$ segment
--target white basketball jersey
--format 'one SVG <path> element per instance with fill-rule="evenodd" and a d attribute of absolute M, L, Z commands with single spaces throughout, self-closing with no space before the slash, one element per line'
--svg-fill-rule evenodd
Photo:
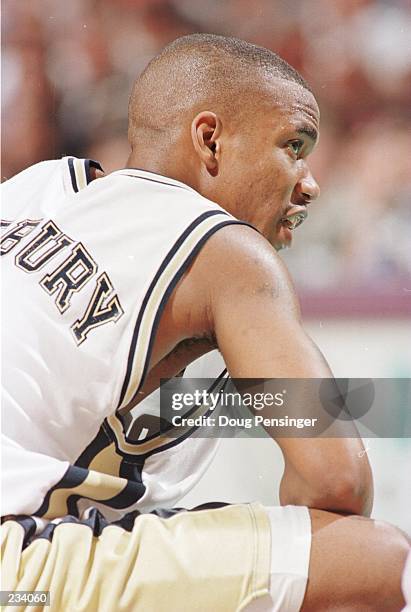
<path fill-rule="evenodd" d="M 170 506 L 190 489 L 210 462 L 215 441 L 189 438 L 189 432 L 179 439 L 165 437 L 155 429 L 159 419 L 141 403 L 135 410 L 136 418 L 117 412 L 134 398 L 144 382 L 160 316 L 175 285 L 209 236 L 225 225 L 240 222 L 183 183 L 149 172 L 126 168 L 90 182 L 90 160 L 64 158 L 35 165 L 3 184 L 3 235 L 1 243 L 3 286 L 3 473 L 3 514 L 32 514 L 49 519 L 68 514 L 79 515 L 87 506 L 100 504 L 116 513 L 137 508 L 148 510 L 160 505 Z"/>

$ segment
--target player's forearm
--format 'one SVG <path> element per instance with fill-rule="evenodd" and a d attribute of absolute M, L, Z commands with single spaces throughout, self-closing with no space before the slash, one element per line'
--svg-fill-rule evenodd
<path fill-rule="evenodd" d="M 280 487 L 280 501 L 282 505 L 304 505 L 310 508 L 336 512 L 370 516 L 373 502 L 373 487 L 371 471 L 367 459 L 358 473 L 348 469 L 341 470 L 338 474 L 334 474 L 332 470 L 328 472 L 326 466 L 315 475 L 303 474 L 295 470 L 291 464 L 286 464 Z"/>

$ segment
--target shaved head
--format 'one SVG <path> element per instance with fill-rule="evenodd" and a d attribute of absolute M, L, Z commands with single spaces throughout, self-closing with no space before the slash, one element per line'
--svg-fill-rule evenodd
<path fill-rule="evenodd" d="M 290 243 L 290 231 L 287 214 L 306 216 L 305 204 L 315 199 L 319 190 L 306 162 L 318 139 L 320 115 L 318 105 L 309 87 L 297 71 L 274 52 L 239 39 L 209 34 L 195 34 L 176 39 L 152 60 L 135 82 L 129 105 L 129 142 L 132 148 L 126 167 L 142 169 L 175 179 L 191 187 L 207 199 L 218 204 L 232 215 L 253 225 L 277 248 Z"/>
<path fill-rule="evenodd" d="M 130 99 L 129 110 L 129 138 L 131 146 L 143 140 L 157 138 L 181 127 L 181 120 L 189 113 L 193 116 L 198 112 L 206 109 L 216 113 L 221 117 L 239 117 L 240 111 L 244 109 L 250 99 L 255 103 L 255 95 L 268 79 L 276 78 L 291 81 L 310 91 L 309 87 L 299 73 L 274 52 L 239 39 L 209 34 L 194 34 L 179 38 L 167 46 L 151 61 L 135 83 Z"/>

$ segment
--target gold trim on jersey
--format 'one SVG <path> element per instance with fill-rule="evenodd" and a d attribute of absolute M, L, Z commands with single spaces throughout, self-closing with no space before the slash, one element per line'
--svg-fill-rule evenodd
<path fill-rule="evenodd" d="M 132 363 L 130 379 L 122 401 L 117 410 L 125 407 L 131 402 L 139 387 L 141 382 L 155 318 L 162 299 L 170 284 L 173 278 L 197 245 L 206 234 L 212 229 L 229 221 L 236 221 L 224 213 L 207 217 L 195 227 L 180 246 L 168 264 L 162 272 L 150 297 L 144 310 L 140 326 Z"/>
<path fill-rule="evenodd" d="M 86 165 L 90 160 L 83 158 L 78 158 L 71 156 L 61 158 L 64 164 L 63 181 L 65 190 L 73 194 L 77 193 L 88 185 L 89 179 L 87 178 Z"/>
<path fill-rule="evenodd" d="M 106 420 L 116 438 L 119 449 L 123 452 L 134 455 L 142 455 L 167 445 L 181 438 L 196 427 L 186 425 L 173 428 L 173 431 L 178 430 L 178 436 L 169 436 L 160 433 L 156 436 L 149 440 L 145 441 L 131 443 L 127 442 L 121 419 L 115 414 L 109 416 Z M 190 415 L 190 419 L 195 419 L 205 415 L 211 408 L 205 405 L 199 405 Z"/>
<path fill-rule="evenodd" d="M 68 498 L 74 495 L 84 498 L 102 502 L 108 501 L 122 493 L 129 483 L 128 479 L 118 476 L 114 476 L 88 469 L 86 477 L 82 482 L 75 486 L 68 488 L 56 488 L 52 491 L 48 500 L 48 506 L 46 511 L 40 517 L 52 519 L 66 515 L 68 511 Z M 124 506 L 132 505 L 132 502 Z"/>
<path fill-rule="evenodd" d="M 120 468 L 123 457 L 116 452 L 115 443 L 113 442 L 109 445 L 102 449 L 95 455 L 90 463 L 87 467 L 88 470 L 93 470 L 102 473 L 108 474 L 119 478 Z"/>
<path fill-rule="evenodd" d="M 73 162 L 76 179 L 77 184 L 79 191 L 87 186 L 87 179 L 85 169 L 85 159 L 81 159 L 73 158 Z"/>

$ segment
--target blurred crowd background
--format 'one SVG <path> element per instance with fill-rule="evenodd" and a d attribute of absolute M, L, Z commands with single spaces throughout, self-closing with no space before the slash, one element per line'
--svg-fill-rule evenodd
<path fill-rule="evenodd" d="M 66 2 L 51 0 L 3 1 L 3 85 L 2 89 L 3 135 L 2 180 L 38 161 L 70 154 L 99 160 L 107 172 L 123 166 L 128 154 L 126 135 L 128 97 L 132 81 L 159 50 L 175 37 L 188 33 L 203 31 L 237 36 L 277 51 L 303 74 L 315 90 L 322 112 L 321 144 L 312 157 L 312 168 L 322 188 L 322 195 L 301 232 L 295 233 L 295 249 L 284 255 L 302 294 L 323 295 L 322 299 L 306 300 L 308 310 L 365 308 L 366 312 L 385 311 L 402 314 L 411 295 L 411 257 L 408 245 L 411 223 L 410 195 L 411 5 L 410 0 L 204 0 L 72 0 Z M 359 294 L 364 304 L 359 306 Z"/>

